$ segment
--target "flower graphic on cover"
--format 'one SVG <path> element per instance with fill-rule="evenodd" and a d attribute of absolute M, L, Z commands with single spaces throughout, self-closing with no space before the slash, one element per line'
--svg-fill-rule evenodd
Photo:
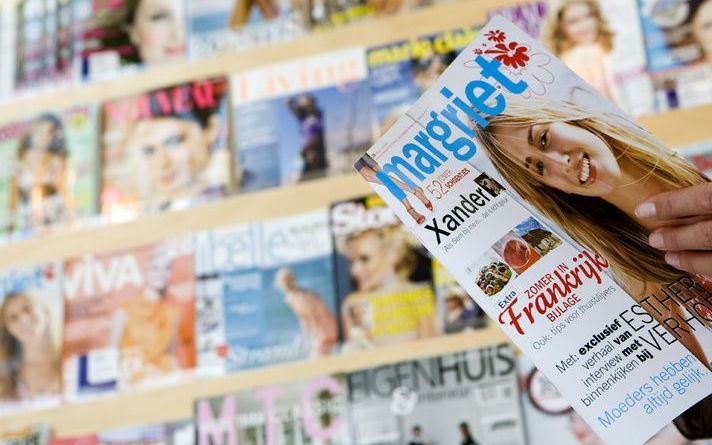
<path fill-rule="evenodd" d="M 527 54 L 528 48 L 513 41 L 506 44 L 504 43 L 498 43 L 492 48 L 486 50 L 484 54 L 493 55 L 499 61 L 505 65 L 515 68 L 524 67 L 529 60 L 529 56 Z"/>
<path fill-rule="evenodd" d="M 502 43 L 506 40 L 506 35 L 503 31 L 499 30 L 490 30 L 486 35 L 489 41 L 497 42 L 498 43 Z"/>

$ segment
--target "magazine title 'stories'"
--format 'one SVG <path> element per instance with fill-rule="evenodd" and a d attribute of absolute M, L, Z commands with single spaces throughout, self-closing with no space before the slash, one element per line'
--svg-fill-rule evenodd
<path fill-rule="evenodd" d="M 398 122 L 354 166 L 438 260 L 451 272 L 463 287 L 508 334 L 606 442 L 639 444 L 712 391 L 708 354 L 712 347 L 709 329 L 712 297 L 702 282 L 668 267 L 658 252 L 648 248 L 645 224 L 635 219 L 634 204 L 658 192 L 704 182 L 705 178 L 628 118 L 526 34 L 502 18 L 495 18 Z"/>

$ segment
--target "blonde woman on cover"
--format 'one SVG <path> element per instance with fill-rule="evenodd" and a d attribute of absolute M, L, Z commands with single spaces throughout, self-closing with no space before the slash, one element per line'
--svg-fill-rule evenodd
<path fill-rule="evenodd" d="M 611 67 L 610 54 L 613 48 L 613 39 L 614 35 L 602 13 L 598 0 L 562 0 L 557 8 L 552 6 L 550 15 L 543 27 L 542 40 L 551 52 L 560 58 L 574 72 L 593 86 L 604 95 L 610 99 L 615 100 L 615 85 Z"/>
<path fill-rule="evenodd" d="M 418 314 L 414 329 L 407 331 L 374 336 L 372 331 L 376 324 L 385 322 L 373 319 L 374 313 L 374 303 L 370 297 L 408 292 L 418 286 L 409 279 L 417 265 L 417 254 L 406 238 L 402 228 L 388 228 L 379 230 L 371 229 L 351 235 L 345 242 L 342 250 L 350 261 L 350 274 L 357 288 L 346 297 L 341 306 L 341 314 L 346 342 L 357 341 L 367 341 L 375 345 L 393 343 L 416 338 L 426 338 L 437 334 L 437 323 L 433 301 L 429 311 L 426 307 L 404 308 L 410 314 Z M 380 310 L 393 310 L 391 307 Z"/>
<path fill-rule="evenodd" d="M 663 253 L 648 244 L 648 236 L 666 222 L 645 220 L 636 216 L 635 210 L 637 203 L 660 193 L 707 182 L 705 177 L 681 158 L 675 155 L 649 134 L 622 116 L 597 112 L 570 103 L 537 98 L 527 99 L 509 96 L 504 114 L 489 118 L 490 125 L 486 129 L 477 128 L 480 144 L 499 172 L 522 198 L 555 223 L 573 239 L 607 259 L 617 280 L 636 301 L 640 301 L 670 282 L 690 276 L 666 263 Z M 682 344 L 709 367 L 709 361 L 695 333 L 691 331 L 680 336 Z M 660 323 L 674 314 L 683 319 L 683 306 L 676 305 L 669 309 L 658 307 L 662 314 L 647 310 Z M 711 323 L 703 322 L 709 330 Z"/>
<path fill-rule="evenodd" d="M 19 401 L 45 395 L 58 395 L 61 390 L 61 365 L 59 353 L 59 340 L 53 330 L 53 325 L 49 309 L 25 293 L 15 293 L 5 296 L 0 306 L 0 401 Z"/>
<path fill-rule="evenodd" d="M 700 47 L 702 52 L 703 62 L 708 65 L 712 65 L 712 0 L 690 0 L 690 13 L 693 37 Z"/>

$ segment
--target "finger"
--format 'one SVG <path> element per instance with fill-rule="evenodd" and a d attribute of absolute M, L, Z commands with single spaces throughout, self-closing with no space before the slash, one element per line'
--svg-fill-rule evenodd
<path fill-rule="evenodd" d="M 698 185 L 671 192 L 661 193 L 645 201 L 637 206 L 635 212 L 639 218 L 650 219 L 671 219 L 690 216 L 712 214 L 712 182 Z"/>
<path fill-rule="evenodd" d="M 691 224 L 660 228 L 652 232 L 649 236 L 649 244 L 658 249 L 668 251 L 695 250 L 712 250 L 712 218 L 704 221 Z"/>
<path fill-rule="evenodd" d="M 712 252 L 700 251 L 676 251 L 674 252 L 667 252 L 665 256 L 665 261 L 673 267 L 695 274 L 710 275 L 712 274 Z"/>

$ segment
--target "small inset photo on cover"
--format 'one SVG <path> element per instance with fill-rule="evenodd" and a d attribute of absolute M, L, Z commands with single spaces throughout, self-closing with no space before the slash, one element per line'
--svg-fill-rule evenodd
<path fill-rule="evenodd" d="M 493 196 L 497 196 L 506 189 L 500 184 L 485 173 L 483 173 L 475 179 L 475 182 Z"/>
<path fill-rule="evenodd" d="M 542 257 L 536 250 L 514 231 L 510 231 L 492 246 L 493 250 L 504 259 L 504 260 L 517 274 L 521 274 L 537 262 Z"/>
<path fill-rule="evenodd" d="M 501 259 L 494 251 L 490 249 L 485 253 L 475 265 L 474 269 L 477 273 L 477 286 L 488 296 L 493 296 L 505 289 L 510 282 L 514 280 L 516 274 L 510 266 Z"/>
<path fill-rule="evenodd" d="M 535 218 L 531 217 L 515 227 L 514 231 L 518 235 L 542 257 L 562 244 L 562 241 L 556 235 L 546 228 L 538 221 Z"/>

